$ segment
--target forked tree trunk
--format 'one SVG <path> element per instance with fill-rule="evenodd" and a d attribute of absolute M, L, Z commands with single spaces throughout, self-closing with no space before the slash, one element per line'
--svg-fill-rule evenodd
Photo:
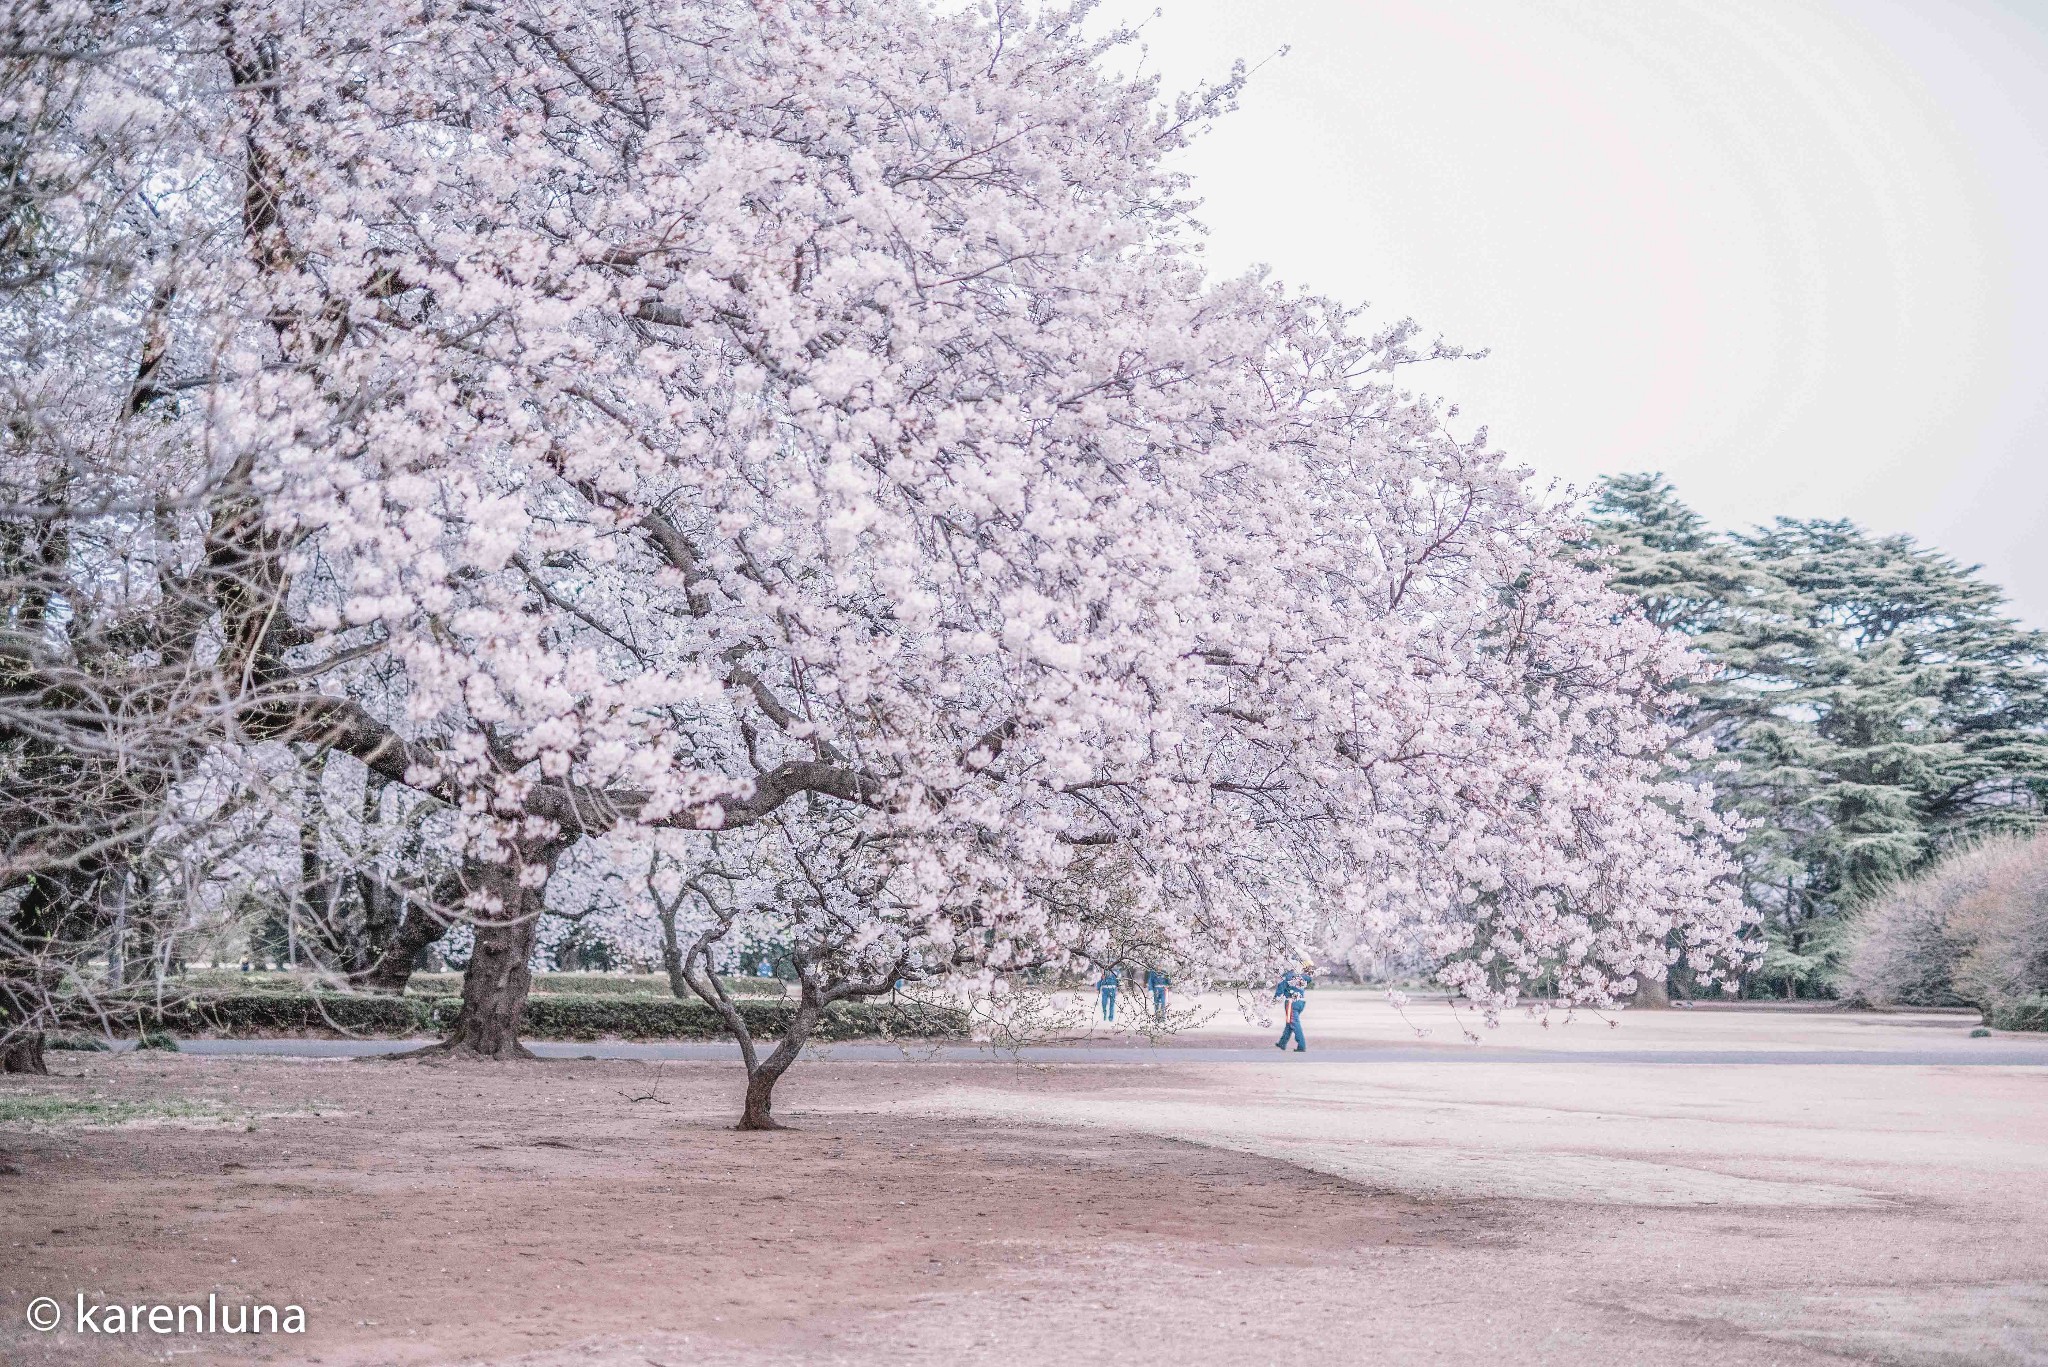
<path fill-rule="evenodd" d="M 804 1001 L 792 1018 L 783 1038 L 769 1055 L 749 1070 L 742 1116 L 736 1128 L 743 1131 L 780 1129 L 784 1127 L 772 1115 L 772 1091 L 780 1078 L 797 1059 L 822 1015 L 822 1006 L 809 999 L 814 995 L 807 990 Z"/>
<path fill-rule="evenodd" d="M 45 1035 L 39 1030 L 26 1033 L 7 1044 L 0 1052 L 0 1073 L 17 1074 L 49 1075 L 44 1055 Z"/>
<path fill-rule="evenodd" d="M 414 965 L 420 953 L 441 938 L 447 932 L 448 926 L 419 904 L 415 903 L 407 907 L 405 917 L 384 945 L 377 959 L 363 979 L 363 985 L 372 991 L 396 994 L 403 993 L 414 971 Z"/>
<path fill-rule="evenodd" d="M 735 1128 L 746 1132 L 784 1128 L 773 1116 L 773 1091 L 779 1079 L 796 1062 L 831 1001 L 867 999 L 884 993 L 904 973 L 907 963 L 900 961 L 874 981 L 828 985 L 819 975 L 817 957 L 800 946 L 791 950 L 801 989 L 800 1001 L 775 1049 L 764 1059 L 758 1057 L 754 1037 L 743 1016 L 717 979 L 711 947 L 732 927 L 734 908 L 722 908 L 706 894 L 716 919 L 687 952 L 680 949 L 674 931 L 674 910 L 680 900 L 664 905 L 657 895 L 657 906 L 662 910 L 666 967 L 692 992 L 716 1012 L 740 1047 L 747 1077 L 742 1114 Z"/>
<path fill-rule="evenodd" d="M 800 951 L 793 953 L 801 987 L 801 1000 L 777 1048 L 765 1059 L 755 1062 L 751 1042 L 737 1013 L 728 1001 L 720 1008 L 730 1028 L 741 1041 L 743 1055 L 748 1065 L 748 1079 L 742 1115 L 737 1130 L 769 1130 L 782 1128 L 772 1114 L 772 1092 L 779 1079 L 798 1058 L 831 1001 L 862 1001 L 882 995 L 903 975 L 908 965 L 901 961 L 872 981 L 843 981 L 829 987 L 817 976 L 815 962 Z"/>

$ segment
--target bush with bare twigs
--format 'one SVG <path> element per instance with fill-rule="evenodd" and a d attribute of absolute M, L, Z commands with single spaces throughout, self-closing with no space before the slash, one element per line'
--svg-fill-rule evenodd
<path fill-rule="evenodd" d="M 1962 849 L 1918 877 L 1898 883 L 1862 910 L 1849 960 L 1848 986 L 1871 1001 L 1929 1005 L 1975 1005 L 1994 1017 L 2018 1019 L 2010 1007 L 2048 991 L 2048 832 L 2031 837 L 1999 836 Z"/>

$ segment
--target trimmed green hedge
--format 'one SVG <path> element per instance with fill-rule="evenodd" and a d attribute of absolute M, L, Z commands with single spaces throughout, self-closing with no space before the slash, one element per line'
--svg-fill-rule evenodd
<path fill-rule="evenodd" d="M 533 995 L 634 996 L 673 1000 L 670 984 L 665 974 L 622 974 L 549 972 L 534 972 L 530 988 Z M 415 972 L 410 979 L 408 995 L 429 997 L 460 996 L 462 976 L 461 972 Z M 730 996 L 779 996 L 785 988 L 781 982 L 750 977 L 722 975 L 721 980 Z"/>
<path fill-rule="evenodd" d="M 1994 1007 L 1988 1014 L 1988 1023 L 1996 1029 L 2010 1031 L 2048 1031 L 2048 996 L 2036 994 L 2027 997 L 2005 1002 Z"/>
<path fill-rule="evenodd" d="M 548 994 L 531 996 L 525 1007 L 523 1033 L 542 1039 L 722 1039 L 728 1032 L 713 1009 L 695 1000 Z M 959 1009 L 883 1002 L 843 1003 L 827 1009 L 812 1038 L 822 1040 L 958 1037 L 966 1035 L 967 1014 Z M 779 1038 L 795 1015 L 794 1002 L 742 998 L 734 1003 L 751 1033 L 758 1038 Z M 450 999 L 442 1004 L 446 1023 L 453 1020 L 457 1001 Z"/>
<path fill-rule="evenodd" d="M 167 980 L 167 989 L 188 994 L 207 994 L 340 992 L 333 984 L 308 971 L 255 971 L 243 973 L 230 969 L 193 969 Z M 633 975 L 542 971 L 531 974 L 531 993 L 540 994 L 645 996 L 657 999 L 672 999 L 669 981 L 664 974 Z M 460 996 L 463 975 L 459 972 L 420 972 L 411 974 L 405 995 L 429 999 Z M 775 980 L 722 974 L 721 980 L 730 996 L 777 997 L 785 991 L 786 984 Z"/>
<path fill-rule="evenodd" d="M 203 993 L 163 998 L 102 998 L 97 1004 L 106 1024 L 123 1037 L 153 1030 L 191 1036 L 254 1037 L 311 1033 L 326 1034 L 410 1036 L 431 1031 L 430 1003 L 383 996 L 265 990 L 239 992 Z"/>
<path fill-rule="evenodd" d="M 203 994 L 160 1001 L 101 1001 L 101 1008 L 120 1035 L 163 1030 L 179 1035 L 253 1038 L 307 1034 L 405 1037 L 446 1032 L 461 1005 L 458 997 L 423 998 L 327 993 L 262 991 Z M 718 1014 L 701 1002 L 662 998 L 548 993 L 528 997 L 521 1035 L 541 1040 L 714 1040 L 728 1037 Z M 956 1038 L 966 1035 L 967 1013 L 956 1008 L 882 1002 L 837 1004 L 829 1009 L 812 1037 L 817 1040 Z M 793 1003 L 749 998 L 735 1003 L 756 1038 L 778 1038 L 796 1011 Z"/>

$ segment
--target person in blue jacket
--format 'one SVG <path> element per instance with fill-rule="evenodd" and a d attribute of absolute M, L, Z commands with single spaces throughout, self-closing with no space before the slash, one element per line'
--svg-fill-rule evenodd
<path fill-rule="evenodd" d="M 1153 969 L 1147 971 L 1145 983 L 1151 996 L 1154 1015 L 1163 1018 L 1167 1008 L 1167 989 L 1172 981 L 1164 971 Z"/>
<path fill-rule="evenodd" d="M 1313 985 L 1309 966 L 1305 964 L 1299 973 L 1293 970 L 1285 972 L 1276 987 L 1274 997 L 1282 1002 L 1285 1015 L 1285 1028 L 1275 1047 L 1284 1050 L 1290 1038 L 1294 1039 L 1296 1052 L 1305 1052 L 1305 1037 L 1302 1030 L 1301 1018 L 1305 1003 L 1306 990 Z"/>
<path fill-rule="evenodd" d="M 1119 978 L 1115 968 L 1111 967 L 1104 972 L 1097 984 L 1102 1020 L 1106 1022 L 1114 1021 Z"/>

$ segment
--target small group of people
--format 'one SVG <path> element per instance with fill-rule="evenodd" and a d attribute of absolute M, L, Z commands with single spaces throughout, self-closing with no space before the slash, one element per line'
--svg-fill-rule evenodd
<path fill-rule="evenodd" d="M 1121 981 L 1117 968 L 1111 965 L 1099 979 L 1097 985 L 1101 1018 L 1105 1022 L 1112 1022 L 1116 1019 L 1117 997 Z M 1151 999 L 1153 1012 L 1156 1017 L 1164 1017 L 1167 1010 L 1167 990 L 1171 983 L 1171 977 L 1157 968 L 1147 970 L 1144 980 L 1145 988 Z"/>
<path fill-rule="evenodd" d="M 1298 969 L 1289 969 L 1280 977 L 1273 994 L 1274 999 L 1282 1003 L 1284 1014 L 1284 1030 L 1275 1047 L 1284 1050 L 1292 1039 L 1296 1053 L 1307 1051 L 1302 1024 L 1307 992 L 1314 987 L 1314 964 L 1305 961 Z M 1113 965 L 1102 973 L 1097 983 L 1101 1021 L 1115 1022 L 1121 978 L 1118 969 Z M 1155 1017 L 1164 1018 L 1167 1010 L 1167 990 L 1171 983 L 1170 976 L 1157 969 L 1147 969 L 1144 981 Z"/>

